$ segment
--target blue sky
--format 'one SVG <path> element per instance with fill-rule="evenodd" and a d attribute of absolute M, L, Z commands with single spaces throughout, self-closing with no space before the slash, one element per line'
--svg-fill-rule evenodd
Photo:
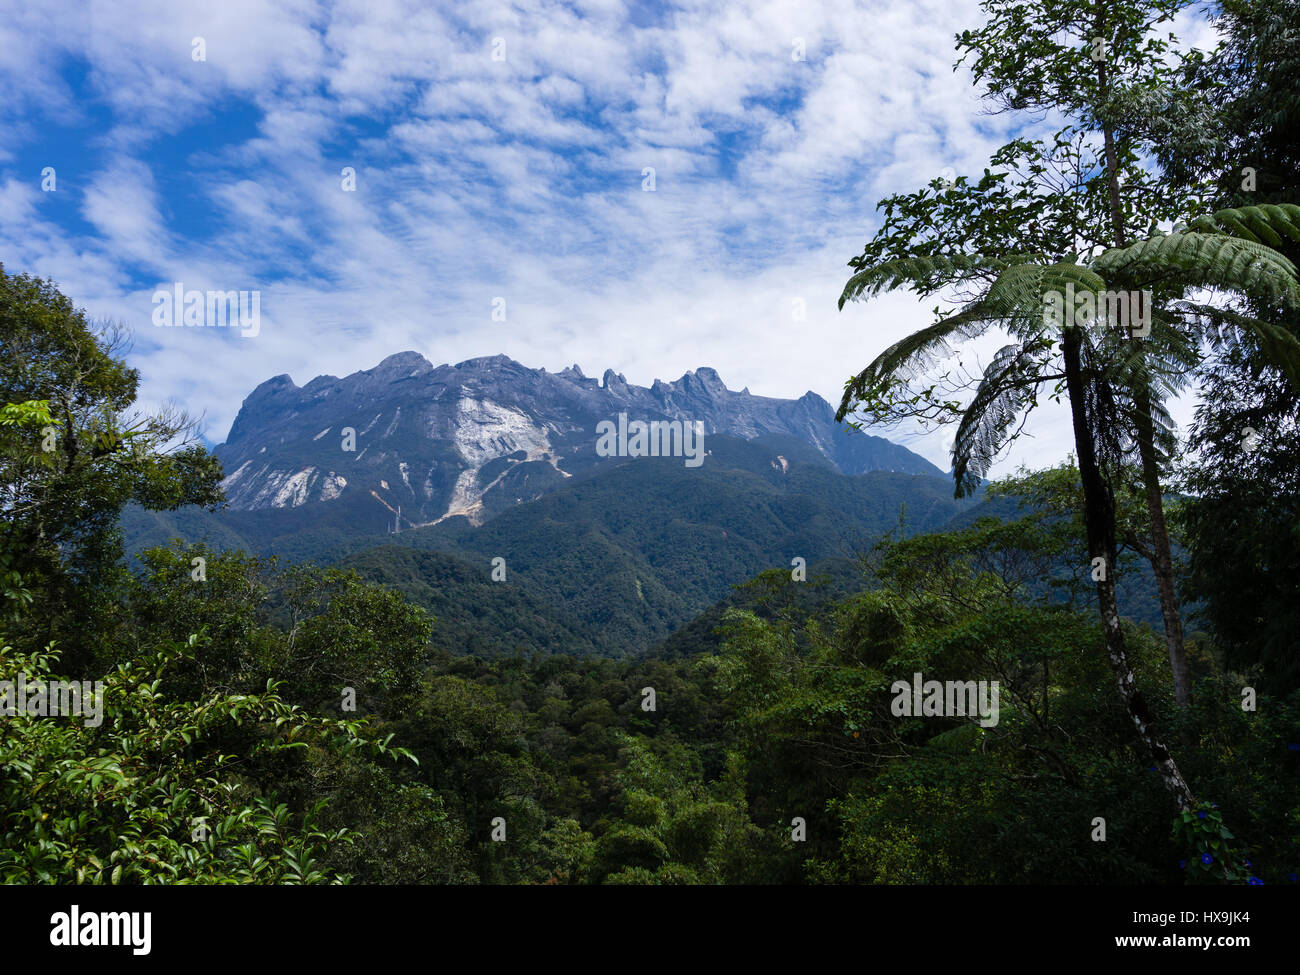
<path fill-rule="evenodd" d="M 878 198 L 920 186 L 947 169 L 977 173 L 1017 120 L 984 115 L 966 71 L 953 71 L 953 33 L 981 22 L 977 4 L 963 0 L 684 3 L 622 2 L 339 2 L 224 0 L 221 4 L 127 0 L 46 6 L 0 2 L 0 233 L 0 259 L 8 269 L 47 276 L 92 313 L 132 324 L 144 405 L 174 399 L 206 418 L 206 435 L 219 443 L 253 385 L 284 372 L 298 381 L 370 367 L 392 352 L 414 348 L 436 364 L 503 352 L 531 367 L 579 365 L 590 376 L 612 367 L 642 386 L 708 364 L 734 389 L 795 398 L 810 388 L 836 403 L 846 377 L 891 342 L 929 321 L 927 308 L 902 295 L 835 310 L 849 260 L 871 233 Z M 154 328 L 153 292 L 179 281 L 187 288 L 261 291 L 261 331 L 248 339 L 232 329 Z M 1007 461 L 1046 464 L 1064 455 L 1069 439 L 1065 419 L 1047 412 Z M 919 437 L 890 433 L 944 467 L 942 434 Z M 1204 42 L 1204 27 L 1190 22 L 1180 33 Z M 506 321 L 491 320 L 495 298 L 505 298 Z M 343 168 L 356 171 L 355 192 L 343 190 Z M 42 191 L 44 168 L 55 169 L 56 188 Z M 654 192 L 645 191 L 645 168 L 654 168 Z"/>

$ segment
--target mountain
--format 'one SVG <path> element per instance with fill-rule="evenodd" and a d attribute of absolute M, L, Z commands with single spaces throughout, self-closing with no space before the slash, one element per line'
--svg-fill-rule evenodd
<path fill-rule="evenodd" d="M 600 423 L 656 423 L 701 424 L 705 460 L 713 436 L 726 435 L 747 440 L 782 434 L 811 447 L 840 473 L 853 475 L 876 471 L 943 476 L 934 465 L 897 444 L 836 424 L 831 405 L 811 391 L 794 401 L 730 391 L 712 368 L 700 368 L 671 383 L 657 380 L 648 388 L 628 384 L 622 376 L 607 370 L 602 380 L 586 377 L 576 365 L 554 374 L 497 356 L 435 367 L 417 352 L 403 352 L 385 358 L 378 366 L 343 377 L 319 376 L 300 388 L 286 374 L 264 381 L 246 398 L 225 442 L 215 449 L 227 475 L 223 484 L 230 507 L 237 510 L 314 509 L 314 520 L 330 523 L 333 510 L 346 513 L 347 524 L 380 534 L 392 526 L 404 530 L 460 516 L 477 525 L 504 509 L 544 496 L 566 482 L 624 458 L 599 456 Z"/>
<path fill-rule="evenodd" d="M 344 379 L 320 377 L 299 388 L 285 375 L 260 384 L 245 400 L 226 443 L 217 448 L 231 505 L 222 511 L 124 512 L 123 527 L 130 552 L 178 538 L 227 549 L 349 566 L 371 580 L 394 586 L 436 615 L 435 647 L 487 657 L 523 653 L 623 656 L 650 651 L 673 656 L 716 645 L 713 629 L 727 605 L 749 605 L 755 597 L 732 589 L 768 568 L 790 572 L 793 559 L 804 559 L 810 584 L 799 596 L 811 607 L 862 584 L 855 556 L 901 525 L 905 534 L 963 526 L 979 513 L 1015 517 L 1013 501 L 953 500 L 951 480 L 923 459 L 885 440 L 837 426 L 830 405 L 812 393 L 793 401 L 729 391 L 712 369 L 701 368 L 672 383 L 635 387 L 609 371 L 599 383 L 573 367 L 556 374 L 524 367 L 503 356 L 435 368 L 416 353 L 402 353 Z M 699 423 L 704 432 L 696 466 L 690 456 L 600 456 L 600 425 L 622 422 Z M 1137 574 L 1126 605 L 1138 620 L 1151 618 L 1148 580 Z M 817 571 L 828 575 L 829 587 L 811 585 Z M 496 559 L 507 577 L 493 580 Z"/>
<path fill-rule="evenodd" d="M 248 396 L 217 455 L 224 467 L 228 507 L 220 511 L 125 512 L 123 522 L 129 552 L 181 538 L 210 546 L 353 567 L 369 579 L 395 586 L 440 618 L 434 642 L 439 648 L 488 656 L 519 652 L 624 655 L 643 651 L 728 595 L 731 587 L 766 569 L 833 559 L 843 562 L 898 525 L 905 505 L 907 532 L 939 527 L 969 504 L 953 501 L 950 480 L 922 458 L 888 441 L 836 424 L 831 406 L 813 392 L 790 401 L 729 390 L 713 369 L 700 368 L 672 382 L 637 388 L 609 370 L 599 382 L 573 367 L 556 374 L 530 369 L 502 356 L 437 367 L 408 351 L 342 379 L 323 375 L 299 388 L 287 375 L 265 381 Z M 637 426 L 658 439 L 660 456 L 637 456 Z M 500 559 L 507 578 L 492 579 L 492 561 Z"/>

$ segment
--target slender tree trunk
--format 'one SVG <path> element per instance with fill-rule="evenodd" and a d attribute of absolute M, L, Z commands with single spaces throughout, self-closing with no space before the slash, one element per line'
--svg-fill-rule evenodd
<path fill-rule="evenodd" d="M 1103 560 L 1096 582 L 1099 608 L 1109 661 L 1127 711 L 1163 782 L 1181 810 L 1194 806 L 1195 800 L 1172 756 L 1157 733 L 1132 669 L 1123 637 L 1115 590 L 1114 574 L 1117 551 L 1113 494 L 1098 465 L 1089 419 L 1086 413 L 1084 380 L 1080 353 L 1081 337 L 1074 328 L 1063 331 L 1062 349 L 1084 500 L 1084 515 L 1090 558 Z"/>
<path fill-rule="evenodd" d="M 1138 435 L 1137 440 L 1141 457 L 1143 481 L 1150 524 L 1152 546 L 1151 559 L 1160 599 L 1167 647 L 1174 682 L 1175 700 L 1180 708 L 1191 704 L 1191 680 L 1178 601 L 1174 587 L 1171 545 L 1164 515 L 1162 493 L 1154 444 L 1154 426 L 1151 418 L 1149 388 L 1143 385 L 1136 393 Z"/>
<path fill-rule="evenodd" d="M 1164 514 L 1160 472 L 1155 450 L 1154 423 L 1152 418 L 1150 386 L 1144 379 L 1134 391 L 1137 433 L 1136 439 L 1141 459 L 1142 477 L 1149 518 L 1152 556 L 1151 563 L 1155 577 L 1161 606 L 1165 637 L 1173 678 L 1175 701 L 1180 708 L 1191 704 L 1191 681 L 1178 602 L 1174 585 L 1171 546 Z M 1103 127 L 1104 155 L 1108 173 L 1108 189 L 1115 246 L 1123 247 L 1128 243 L 1118 177 L 1118 158 L 1112 127 L 1106 123 Z M 1105 90 L 1107 77 L 1104 64 L 1099 66 L 1099 80 Z M 1142 341 L 1134 336 L 1130 341 Z"/>
<path fill-rule="evenodd" d="M 1116 246 L 1122 247 L 1127 245 L 1127 237 L 1121 202 L 1118 174 L 1118 157 L 1113 134 L 1108 125 L 1103 130 L 1104 155 L 1108 174 L 1108 191 L 1114 235 Z"/>

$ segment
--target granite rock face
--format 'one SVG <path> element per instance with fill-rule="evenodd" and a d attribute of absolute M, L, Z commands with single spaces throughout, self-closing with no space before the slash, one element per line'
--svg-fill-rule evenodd
<path fill-rule="evenodd" d="M 903 447 L 835 423 L 832 406 L 812 391 L 793 401 L 729 390 L 716 371 L 703 366 L 670 383 L 658 379 L 649 388 L 634 386 L 609 369 L 600 380 L 586 377 L 576 365 L 556 373 L 530 369 L 502 355 L 435 367 L 417 352 L 402 352 L 385 358 L 378 366 L 343 377 L 319 376 L 300 388 L 285 374 L 264 381 L 246 398 L 224 444 L 215 449 L 227 475 L 223 483 L 231 508 L 249 510 L 344 504 L 373 516 L 386 508 L 389 522 L 403 530 L 460 515 L 476 525 L 505 508 L 541 497 L 566 481 L 621 460 L 597 455 L 597 424 L 626 413 L 629 421 L 699 421 L 707 452 L 709 434 L 725 434 L 749 440 L 772 436 L 793 437 L 812 447 L 828 464 L 849 476 L 878 470 L 943 476 L 937 467 Z"/>

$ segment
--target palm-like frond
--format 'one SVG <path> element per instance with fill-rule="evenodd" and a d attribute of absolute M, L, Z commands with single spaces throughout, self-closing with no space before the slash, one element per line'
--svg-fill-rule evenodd
<path fill-rule="evenodd" d="M 987 322 L 967 308 L 907 336 L 884 351 L 863 370 L 848 381 L 836 417 L 838 423 L 853 409 L 854 404 L 868 398 L 873 390 L 890 378 L 903 373 L 914 373 L 932 365 L 942 353 L 949 351 L 948 341 L 952 339 L 976 337 L 988 328 Z"/>
<path fill-rule="evenodd" d="M 1199 343 L 1187 331 L 1183 318 L 1162 309 L 1152 309 L 1150 333 L 1140 341 L 1132 341 L 1124 329 L 1108 328 L 1094 330 L 1094 337 L 1099 348 L 1104 351 L 1109 362 L 1107 373 L 1115 385 L 1132 388 L 1147 388 L 1151 396 L 1159 398 L 1173 395 L 1186 387 L 1191 372 L 1200 362 Z"/>
<path fill-rule="evenodd" d="M 1099 291 L 1105 288 L 1105 281 L 1091 269 L 1070 262 L 1061 262 L 1050 265 L 1022 264 L 1011 267 L 1002 273 L 989 289 L 983 303 L 1007 331 L 1022 338 L 1042 332 L 1045 321 L 1046 296 L 1052 292 L 1063 294 L 1072 286 L 1076 292 Z"/>
<path fill-rule="evenodd" d="M 956 497 L 967 496 L 977 488 L 1007 442 L 1009 431 L 1028 404 L 1033 402 L 1042 371 L 1040 358 L 1022 345 L 1014 344 L 999 349 L 986 369 L 973 399 L 964 412 L 954 439 L 952 458 Z"/>
<path fill-rule="evenodd" d="M 1183 317 L 1164 308 L 1151 309 L 1150 332 L 1140 340 L 1131 339 L 1126 330 L 1106 327 L 1087 330 L 1088 341 L 1083 350 L 1089 382 L 1105 387 L 1105 393 L 1089 394 L 1089 410 L 1099 418 L 1104 414 L 1124 417 L 1127 422 L 1120 424 L 1124 432 L 1098 445 L 1099 452 L 1117 461 L 1141 459 L 1131 454 L 1144 427 L 1150 430 L 1156 459 L 1162 463 L 1171 455 L 1177 444 L 1176 427 L 1163 402 L 1184 390 L 1201 359 L 1200 346 L 1195 335 L 1189 334 Z M 1129 438 L 1128 430 L 1140 434 L 1137 440 Z"/>
<path fill-rule="evenodd" d="M 1122 464 L 1134 449 L 1129 423 L 1140 411 L 1153 430 L 1160 449 L 1173 443 L 1173 422 L 1161 401 L 1181 389 L 1200 358 L 1196 341 L 1226 324 L 1252 332 L 1272 361 L 1300 386 L 1300 340 L 1283 328 L 1243 314 L 1180 299 L 1189 288 L 1211 287 L 1290 307 L 1300 307 L 1300 282 L 1295 265 L 1272 247 L 1300 237 L 1300 205 L 1240 207 L 1196 219 L 1187 228 L 1105 251 L 1086 266 L 1070 262 L 1047 264 L 1041 255 L 911 255 L 858 270 L 846 284 L 838 305 L 906 286 L 924 295 L 945 286 L 997 275 L 981 296 L 950 316 L 897 342 L 848 382 L 836 418 L 841 421 L 856 405 L 916 376 L 949 351 L 950 340 L 976 337 L 995 325 L 1021 340 L 1002 349 L 987 368 L 959 425 L 953 455 L 958 497 L 975 488 L 1005 444 L 1016 418 L 1032 401 L 1044 370 L 1044 329 L 1052 324 L 1045 314 L 1048 293 L 1102 293 L 1108 287 L 1161 294 L 1161 306 L 1152 309 L 1152 334 L 1137 342 L 1119 329 L 1084 329 L 1085 419 L 1095 438 L 1099 460 L 1106 466 Z M 1056 324 L 1072 329 L 1069 319 Z"/>
<path fill-rule="evenodd" d="M 1121 248 L 1112 248 L 1095 258 L 1091 266 L 1109 279 L 1135 288 L 1173 284 L 1179 287 L 1218 287 L 1300 306 L 1300 286 L 1295 265 L 1282 254 L 1259 242 L 1221 234 L 1188 231 L 1149 238 Z"/>
<path fill-rule="evenodd" d="M 1015 264 L 1040 259 L 1041 255 L 1026 254 L 997 257 L 986 255 L 916 255 L 883 262 L 860 270 L 850 277 L 844 288 L 838 304 L 841 310 L 846 302 L 860 300 L 903 287 L 909 287 L 923 294 L 927 294 L 946 286 L 957 283 L 976 273 L 998 273 Z"/>
<path fill-rule="evenodd" d="M 1245 207 L 1225 209 L 1193 219 L 1187 226 L 1188 230 L 1212 234 L 1225 235 L 1261 243 L 1274 247 L 1281 247 L 1287 239 L 1300 242 L 1300 206 L 1293 204 L 1265 204 Z"/>
<path fill-rule="evenodd" d="M 1224 345 L 1223 327 L 1253 333 L 1269 361 L 1287 376 L 1291 383 L 1300 389 L 1300 340 L 1286 329 L 1267 321 L 1221 307 L 1189 301 L 1177 301 L 1171 307 L 1194 333 L 1216 347 Z"/>
<path fill-rule="evenodd" d="M 928 367 L 949 350 L 949 341 L 958 338 L 974 338 L 996 324 L 1020 338 L 1042 335 L 1044 296 L 1050 290 L 1064 291 L 1071 284 L 1080 290 L 1099 290 L 1105 287 L 1104 280 L 1089 269 L 1072 263 L 1063 262 L 1051 265 L 1016 263 L 1002 270 L 983 298 L 969 304 L 959 311 L 926 328 L 909 335 L 884 351 L 863 370 L 847 382 L 836 419 L 841 422 L 856 403 L 864 400 L 893 377 L 907 378 Z"/>

